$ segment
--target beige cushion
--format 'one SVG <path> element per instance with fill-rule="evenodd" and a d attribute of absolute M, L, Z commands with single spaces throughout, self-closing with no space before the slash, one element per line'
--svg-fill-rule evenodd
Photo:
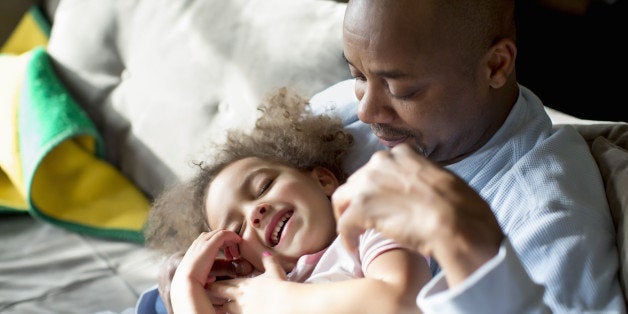
<path fill-rule="evenodd" d="M 189 176 L 195 171 L 194 161 L 203 159 L 207 140 L 221 136 L 220 131 L 226 127 L 251 125 L 255 118 L 258 99 L 269 90 L 284 85 L 292 86 L 308 97 L 330 85 L 350 77 L 347 65 L 342 56 L 342 22 L 345 4 L 332 1 L 314 0 L 106 0 L 63 0 L 57 8 L 49 48 L 59 74 L 99 128 L 105 139 L 108 159 L 149 195 L 156 195 L 166 186 Z"/>

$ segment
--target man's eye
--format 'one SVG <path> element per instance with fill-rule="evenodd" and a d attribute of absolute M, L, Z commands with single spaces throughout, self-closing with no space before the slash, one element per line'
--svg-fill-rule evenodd
<path fill-rule="evenodd" d="M 397 96 L 395 97 L 401 100 L 407 100 L 412 98 L 416 93 L 409 93 L 411 94 L 407 94 L 403 96 Z"/>
<path fill-rule="evenodd" d="M 390 92 L 391 96 L 397 99 L 402 100 L 407 100 L 412 98 L 416 95 L 417 95 L 419 91 L 410 91 L 412 92 L 400 93 L 398 94 Z"/>
<path fill-rule="evenodd" d="M 356 75 L 352 77 L 357 81 L 366 81 L 366 77 L 361 75 Z"/>

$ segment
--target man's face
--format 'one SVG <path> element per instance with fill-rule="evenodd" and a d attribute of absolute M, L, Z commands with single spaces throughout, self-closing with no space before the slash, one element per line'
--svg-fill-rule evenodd
<path fill-rule="evenodd" d="M 334 215 L 329 197 L 337 186 L 337 182 L 331 173 L 318 168 L 308 172 L 301 172 L 296 169 L 254 157 L 237 160 L 221 171 L 209 186 L 206 202 L 207 221 L 211 230 L 226 229 L 239 233 L 243 240 L 238 246 L 241 257 L 250 262 L 258 270 L 263 270 L 261 259 L 263 252 L 267 251 L 277 258 L 286 271 L 292 270 L 298 258 L 304 255 L 318 252 L 330 245 L 336 236 Z"/>
<path fill-rule="evenodd" d="M 393 3 L 376 4 L 383 1 L 366 1 L 356 0 L 350 2 L 345 16 L 343 32 L 344 53 L 352 75 L 356 78 L 355 93 L 359 100 L 358 115 L 361 121 L 371 125 L 372 131 L 385 146 L 392 147 L 400 143 L 408 143 L 421 153 L 438 162 L 450 163 L 469 153 L 476 145 L 490 116 L 485 114 L 485 106 L 488 90 L 481 88 L 476 77 L 478 66 L 474 64 L 462 64 L 459 52 L 452 51 L 451 45 L 441 44 L 438 37 L 445 33 L 437 18 L 430 16 L 429 5 L 422 1 L 411 1 L 397 0 Z"/>

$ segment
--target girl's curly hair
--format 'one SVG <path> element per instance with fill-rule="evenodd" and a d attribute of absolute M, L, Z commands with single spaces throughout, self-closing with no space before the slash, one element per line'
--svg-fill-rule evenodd
<path fill-rule="evenodd" d="M 342 159 L 353 142 L 352 136 L 343 129 L 342 121 L 338 118 L 326 115 L 316 115 L 311 112 L 308 102 L 297 94 L 283 87 L 268 95 L 258 108 L 262 112 L 252 130 L 236 129 L 229 130 L 225 141 L 214 145 L 209 162 L 198 164 L 200 170 L 194 178 L 170 188 L 158 196 L 153 205 L 144 232 L 147 247 L 156 249 L 167 255 L 186 249 L 201 232 L 209 230 L 205 214 L 205 200 L 209 185 L 220 172 L 224 168 L 235 161 L 250 157 L 258 157 L 262 159 L 280 163 L 302 171 L 307 171 L 319 166 L 329 169 L 343 183 L 347 176 L 341 168 Z"/>

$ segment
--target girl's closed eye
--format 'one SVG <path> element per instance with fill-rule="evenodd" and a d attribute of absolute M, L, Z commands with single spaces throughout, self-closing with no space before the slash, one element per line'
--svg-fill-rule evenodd
<path fill-rule="evenodd" d="M 243 236 L 244 228 L 244 222 L 240 224 L 235 228 L 235 232 L 241 237 Z"/>
<path fill-rule="evenodd" d="M 264 179 L 266 180 L 262 181 L 263 183 L 260 187 L 258 191 L 257 197 L 259 197 L 263 195 L 269 188 L 274 181 L 275 180 L 269 179 Z"/>

